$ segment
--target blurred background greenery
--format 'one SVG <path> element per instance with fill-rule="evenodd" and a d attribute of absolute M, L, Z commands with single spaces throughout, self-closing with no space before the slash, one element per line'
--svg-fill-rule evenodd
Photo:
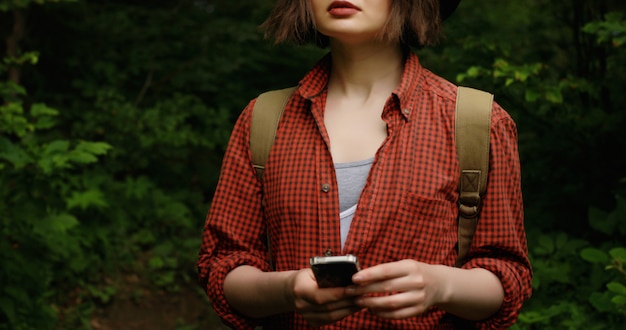
<path fill-rule="evenodd" d="M 219 172 L 220 160 L 235 118 L 248 101 L 262 91 L 294 85 L 326 51 L 310 46 L 275 46 L 263 39 L 257 27 L 272 8 L 272 0 L 180 0 L 176 1 L 64 0 L 0 0 L 0 33 L 3 37 L 0 88 L 0 329 L 211 329 L 221 327 L 201 289 L 195 283 L 195 263 L 203 223 Z M 518 123 L 529 249 L 534 269 L 534 295 L 526 304 L 514 329 L 624 329 L 626 322 L 626 179 L 626 4 L 622 0 L 518 1 L 463 1 L 455 14 L 444 24 L 447 37 L 438 47 L 416 50 L 424 66 L 455 83 L 490 90 Z"/>

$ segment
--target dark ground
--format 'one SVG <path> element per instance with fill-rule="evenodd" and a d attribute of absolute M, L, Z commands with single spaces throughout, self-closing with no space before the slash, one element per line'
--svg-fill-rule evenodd
<path fill-rule="evenodd" d="M 126 278 L 122 287 L 108 304 L 99 306 L 93 313 L 90 321 L 91 327 L 95 330 L 177 330 L 228 329 L 219 320 L 214 313 L 206 296 L 199 286 L 194 283 L 187 283 L 174 290 L 165 290 L 156 288 L 152 285 L 144 283 L 136 276 L 131 275 Z"/>

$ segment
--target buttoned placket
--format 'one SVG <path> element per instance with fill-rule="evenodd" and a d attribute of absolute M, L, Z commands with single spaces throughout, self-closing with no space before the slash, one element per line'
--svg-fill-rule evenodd
<path fill-rule="evenodd" d="M 339 255 L 341 251 L 341 244 L 339 228 L 338 195 L 332 157 L 330 153 L 330 142 L 323 121 L 323 116 L 325 95 L 321 95 L 311 100 L 311 112 L 314 118 L 318 128 L 318 132 L 323 138 L 323 143 L 319 143 L 316 152 L 317 175 L 316 179 L 319 185 L 318 195 L 318 211 L 319 217 L 318 222 L 320 255 Z"/>
<path fill-rule="evenodd" d="M 378 193 L 376 187 L 376 183 L 382 170 L 385 165 L 383 161 L 386 147 L 394 137 L 397 128 L 394 123 L 398 116 L 393 112 L 399 109 L 394 108 L 395 96 L 392 95 L 388 100 L 382 114 L 382 118 L 387 126 L 388 135 L 382 143 L 377 151 L 370 171 L 368 175 L 367 181 L 359 198 L 358 206 L 353 218 L 351 228 L 344 246 L 343 254 L 358 254 L 368 246 L 368 242 L 372 236 L 371 229 L 372 227 L 369 221 L 373 220 L 367 215 L 373 213 L 372 207 L 375 203 Z M 411 112 L 406 107 L 402 112 L 406 115 Z M 354 239 L 358 236 L 358 242 Z"/>

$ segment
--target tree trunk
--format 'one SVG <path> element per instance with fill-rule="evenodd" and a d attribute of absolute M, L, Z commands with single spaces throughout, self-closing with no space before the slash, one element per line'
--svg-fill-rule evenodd
<path fill-rule="evenodd" d="M 19 44 L 24 36 L 25 23 L 24 16 L 23 12 L 19 9 L 15 9 L 13 12 L 14 21 L 12 33 L 6 38 L 7 56 L 11 59 L 16 59 L 19 55 Z M 16 65 L 10 65 L 8 69 L 8 80 L 16 84 L 20 84 L 20 68 Z"/>

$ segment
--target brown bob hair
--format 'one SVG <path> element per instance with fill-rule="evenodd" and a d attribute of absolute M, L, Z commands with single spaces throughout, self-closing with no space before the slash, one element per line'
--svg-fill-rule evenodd
<path fill-rule="evenodd" d="M 440 15 L 440 0 L 391 0 L 390 14 L 385 27 L 380 33 L 380 40 L 385 41 L 393 41 L 398 40 L 404 45 L 410 47 L 421 47 L 437 43 L 442 36 L 442 21 Z M 277 43 L 290 42 L 298 44 L 313 43 L 324 49 L 329 43 L 329 38 L 316 30 L 310 8 L 310 0 L 277 0 L 274 8 L 265 22 L 260 26 L 265 32 L 265 37 L 273 40 Z"/>

